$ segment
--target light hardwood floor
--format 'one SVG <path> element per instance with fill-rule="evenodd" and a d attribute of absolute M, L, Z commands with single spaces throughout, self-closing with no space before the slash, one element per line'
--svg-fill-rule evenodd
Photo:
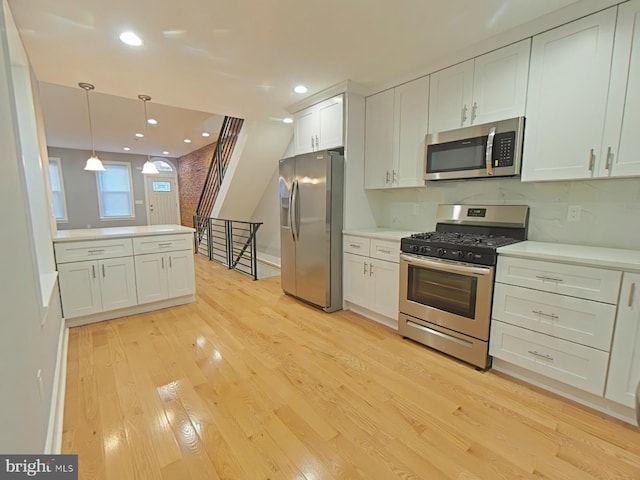
<path fill-rule="evenodd" d="M 79 454 L 80 479 L 272 479 L 328 480 L 439 479 L 640 479 L 640 433 L 630 426 L 492 372 L 481 373 L 468 366 L 401 337 L 391 330 L 349 312 L 323 313 L 282 294 L 278 277 L 257 281 L 196 257 L 197 303 L 77 328 L 70 333 L 63 441 L 63 452 Z"/>

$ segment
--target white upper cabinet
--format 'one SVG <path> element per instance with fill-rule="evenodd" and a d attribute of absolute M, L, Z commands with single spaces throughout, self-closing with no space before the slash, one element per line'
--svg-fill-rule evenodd
<path fill-rule="evenodd" d="M 616 16 L 616 8 L 611 8 L 533 37 L 526 115 L 526 125 L 522 172 L 522 181 L 574 179 L 591 178 L 599 169 L 598 165 L 601 160 L 603 135 L 613 47 Z"/>
<path fill-rule="evenodd" d="M 602 150 L 603 160 L 598 163 L 598 176 L 603 177 L 640 176 L 640 154 L 634 140 L 640 129 L 640 0 L 634 0 L 619 6 L 614 48 L 609 99 Z"/>
<path fill-rule="evenodd" d="M 423 170 L 424 162 L 424 143 L 428 125 L 429 91 L 429 77 L 426 76 L 366 98 L 365 143 L 365 189 L 424 186 Z"/>
<path fill-rule="evenodd" d="M 344 118 L 343 95 L 339 95 L 300 111 L 294 115 L 294 141 L 296 154 L 301 154 L 343 146 L 343 126 Z"/>
<path fill-rule="evenodd" d="M 530 49 L 530 39 L 516 43 L 432 74 L 429 110 L 429 134 L 473 125 L 497 121 L 524 115 L 526 98 Z"/>
<path fill-rule="evenodd" d="M 445 131 L 454 129 L 469 125 L 470 119 L 470 110 L 472 103 L 474 66 L 474 60 L 470 60 L 463 63 L 442 70 L 431 75 L 430 99 L 429 108 L 429 133 Z"/>

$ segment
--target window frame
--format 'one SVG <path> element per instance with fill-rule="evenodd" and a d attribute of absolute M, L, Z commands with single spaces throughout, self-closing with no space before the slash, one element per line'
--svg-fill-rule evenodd
<path fill-rule="evenodd" d="M 126 166 L 128 175 L 129 185 L 129 195 L 131 215 L 129 216 L 104 216 L 103 193 L 100 184 L 99 176 L 101 172 L 95 172 L 96 184 L 99 208 L 100 221 L 111 221 L 130 220 L 136 218 L 135 211 L 135 205 L 132 174 L 131 163 L 127 162 L 109 161 L 101 161 L 106 168 L 109 165 Z"/>
<path fill-rule="evenodd" d="M 48 168 L 49 184 L 51 192 L 52 198 L 52 214 L 57 224 L 58 223 L 68 223 L 68 211 L 66 201 L 66 193 L 65 189 L 63 173 L 62 169 L 61 160 L 59 157 L 48 157 Z M 56 166 L 59 178 L 60 187 L 61 187 L 60 191 L 62 200 L 63 217 L 59 218 L 55 217 L 55 211 L 53 199 L 54 195 L 54 191 L 53 186 L 51 179 L 51 168 L 52 164 Z"/>

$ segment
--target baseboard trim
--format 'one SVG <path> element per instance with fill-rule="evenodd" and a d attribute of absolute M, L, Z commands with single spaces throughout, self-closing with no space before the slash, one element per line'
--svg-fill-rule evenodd
<path fill-rule="evenodd" d="M 196 301 L 195 295 L 185 295 L 187 296 L 178 297 L 150 303 L 143 304 L 121 309 L 98 313 L 93 315 L 89 315 L 81 317 L 66 319 L 66 327 L 75 327 L 112 319 L 149 312 L 156 310 L 192 303 Z"/>
<path fill-rule="evenodd" d="M 66 377 L 69 329 L 63 326 L 61 330 L 58 345 L 58 352 L 55 369 L 48 426 L 44 454 L 60 454 L 61 452 L 63 429 L 64 406 L 66 386 Z"/>

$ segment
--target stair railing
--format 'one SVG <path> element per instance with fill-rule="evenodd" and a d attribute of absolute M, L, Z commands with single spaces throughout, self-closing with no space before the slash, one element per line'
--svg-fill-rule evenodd
<path fill-rule="evenodd" d="M 193 222 L 196 230 L 198 244 L 201 242 L 204 235 L 207 222 L 204 220 L 210 216 L 222 184 L 223 178 L 226 171 L 234 149 L 238 136 L 243 124 L 244 120 L 239 118 L 226 116 L 222 124 L 217 142 L 212 157 L 203 189 L 198 204 L 196 211 L 196 216 L 202 220 L 198 223 Z"/>
<path fill-rule="evenodd" d="M 196 215 L 194 219 L 194 225 L 198 224 L 203 226 L 205 233 L 198 239 L 198 232 L 193 233 L 196 244 L 196 250 L 200 253 L 206 253 L 209 259 L 221 263 L 230 269 L 234 269 L 251 276 L 257 281 L 257 231 L 263 222 L 253 222 L 239 221 L 220 218 L 203 218 Z M 206 248 L 202 248 L 201 241 L 206 235 Z"/>

